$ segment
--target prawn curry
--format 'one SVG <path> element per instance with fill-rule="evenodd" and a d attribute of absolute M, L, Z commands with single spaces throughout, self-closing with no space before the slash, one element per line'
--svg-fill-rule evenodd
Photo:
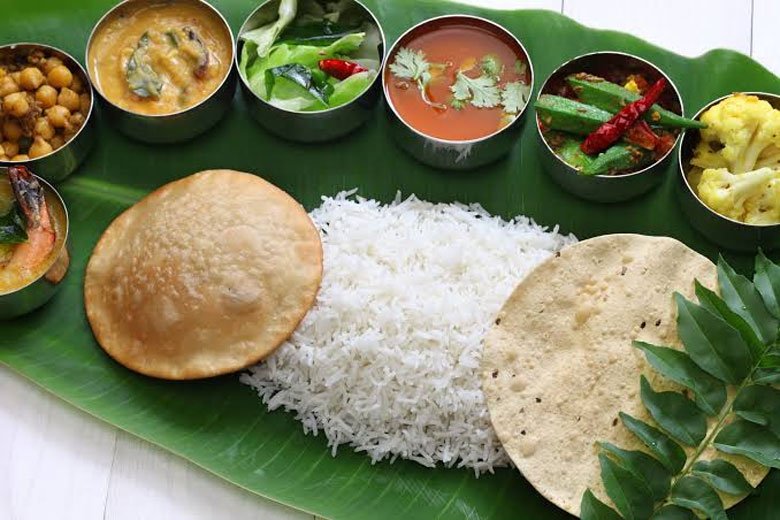
<path fill-rule="evenodd" d="M 63 244 L 65 240 L 67 221 L 64 208 L 58 197 L 40 182 L 29 170 L 22 166 L 13 166 L 8 168 L 8 174 L 0 177 L 0 296 L 25 287 L 44 275 L 50 282 L 59 283 L 67 269 L 67 255 L 60 257 L 59 252 L 64 251 Z"/>
<path fill-rule="evenodd" d="M 230 71 L 232 55 L 232 39 L 228 27 L 215 11 L 201 2 L 180 0 L 175 2 L 130 2 L 102 21 L 96 28 L 88 51 L 87 62 L 96 87 L 111 103 L 131 112 L 148 115 L 165 115 L 178 112 L 198 104 L 215 92 Z"/>

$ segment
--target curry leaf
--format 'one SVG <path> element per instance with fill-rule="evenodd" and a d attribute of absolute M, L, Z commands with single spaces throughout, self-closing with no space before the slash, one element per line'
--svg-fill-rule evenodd
<path fill-rule="evenodd" d="M 610 443 L 601 443 L 600 447 L 612 457 L 622 467 L 627 470 L 635 477 L 643 482 L 650 490 L 654 500 L 659 501 L 666 497 L 670 489 L 671 479 L 671 473 L 659 462 L 651 456 L 641 451 L 632 451 L 624 450 Z"/>
<path fill-rule="evenodd" d="M 780 436 L 780 390 L 767 386 L 751 385 L 741 390 L 734 400 L 733 409 L 736 414 L 746 420 L 766 427 L 775 435 Z"/>
<path fill-rule="evenodd" d="M 741 496 L 752 492 L 753 488 L 738 469 L 734 465 L 724 460 L 717 459 L 708 461 L 698 461 L 692 467 L 692 473 L 706 481 L 713 487 L 718 490 L 728 494 Z"/>
<path fill-rule="evenodd" d="M 617 464 L 604 454 L 600 453 L 599 458 L 601 469 L 601 477 L 608 495 L 619 511 L 626 520 L 642 520 L 648 518 L 652 514 L 653 506 L 653 501 L 650 488 L 637 478 L 629 471 Z"/>
<path fill-rule="evenodd" d="M 688 509 L 673 505 L 667 505 L 656 512 L 651 518 L 651 520 L 699 520 L 698 516 Z"/>
<path fill-rule="evenodd" d="M 767 308 L 776 318 L 780 319 L 780 266 L 772 262 L 764 255 L 763 251 L 759 250 L 755 263 L 754 283 L 764 302 Z"/>
<path fill-rule="evenodd" d="M 580 507 L 580 520 L 622 520 L 622 517 L 612 509 L 606 505 L 593 495 L 593 494 L 589 488 L 583 495 Z"/>
<path fill-rule="evenodd" d="M 675 392 L 655 392 L 646 378 L 642 375 L 640 383 L 642 401 L 652 417 L 661 427 L 665 431 L 679 442 L 694 447 L 704 440 L 707 430 L 707 422 L 705 414 L 691 401 L 680 394 Z"/>
<path fill-rule="evenodd" d="M 739 332 L 721 318 L 708 310 L 687 300 L 680 293 L 675 293 L 678 310 L 678 333 L 686 350 L 697 365 L 714 376 L 728 383 L 738 384 L 751 372 L 751 351 L 742 338 Z"/>
<path fill-rule="evenodd" d="M 745 420 L 737 420 L 722 429 L 714 440 L 714 446 L 719 450 L 726 453 L 745 456 L 767 467 L 780 468 L 780 438 L 765 427 Z"/>
<path fill-rule="evenodd" d="M 27 241 L 28 237 L 26 230 L 26 223 L 24 218 L 17 203 L 14 202 L 8 212 L 4 215 L 0 216 L 0 245 L 15 244 L 19 244 Z"/>
<path fill-rule="evenodd" d="M 308 67 L 297 63 L 292 63 L 265 70 L 265 79 L 267 96 L 270 100 L 275 83 L 277 77 L 285 78 L 305 89 L 313 96 L 327 106 L 329 97 L 333 90 L 333 86 L 325 80 L 318 80 L 317 78 Z"/>
<path fill-rule="evenodd" d="M 726 387 L 721 381 L 706 372 L 696 365 L 686 353 L 675 349 L 652 345 L 644 342 L 636 341 L 632 344 L 644 352 L 647 360 L 655 370 L 667 378 L 692 390 L 695 396 L 695 401 L 701 410 L 711 416 L 716 415 L 726 402 Z"/>
<path fill-rule="evenodd" d="M 671 472 L 675 474 L 679 473 L 682 469 L 686 460 L 686 456 L 684 450 L 664 433 L 642 421 L 622 412 L 619 415 L 624 425 L 645 444 L 662 464 Z"/>
<path fill-rule="evenodd" d="M 743 317 L 732 310 L 723 299 L 718 296 L 715 292 L 705 287 L 696 280 L 695 285 L 696 295 L 699 301 L 700 305 L 709 310 L 714 314 L 718 315 L 737 330 L 750 348 L 753 361 L 757 360 L 762 354 L 765 348 L 764 344 L 753 328 Z"/>
<path fill-rule="evenodd" d="M 775 342 L 778 336 L 778 321 L 770 314 L 757 288 L 745 277 L 736 273 L 725 261 L 721 255 L 718 261 L 718 279 L 721 292 L 725 301 L 733 311 L 743 317 L 750 325 L 764 344 L 771 344 Z"/>
<path fill-rule="evenodd" d="M 126 81 L 131 92 L 140 97 L 145 98 L 159 98 L 164 84 L 158 73 L 152 67 L 148 55 L 149 39 L 149 35 L 145 32 L 140 38 L 135 49 L 127 61 L 125 69 L 125 75 Z"/>
<path fill-rule="evenodd" d="M 705 481 L 697 477 L 689 476 L 685 476 L 678 481 L 672 489 L 671 498 L 672 503 L 678 506 L 702 512 L 711 520 L 728 520 L 720 498 L 714 489 Z"/>

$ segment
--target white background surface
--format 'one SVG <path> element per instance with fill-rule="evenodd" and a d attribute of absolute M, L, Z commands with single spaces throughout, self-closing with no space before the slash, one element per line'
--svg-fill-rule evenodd
<path fill-rule="evenodd" d="M 262 519 L 275 520 L 289 519 L 312 520 L 311 516 L 255 496 L 224 482 L 187 462 L 133 437 L 68 406 L 7 369 L 0 367 L 0 520 L 96 520 Z M 587 25 L 629 32 L 681 54 L 694 56 L 716 47 L 731 48 L 752 56 L 776 74 L 780 74 L 780 0 L 469 0 L 492 7 L 545 8 L 561 12 Z"/>

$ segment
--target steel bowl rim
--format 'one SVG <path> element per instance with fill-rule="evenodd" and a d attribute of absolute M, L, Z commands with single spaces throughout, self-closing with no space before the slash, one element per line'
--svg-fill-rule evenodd
<path fill-rule="evenodd" d="M 0 51 L 7 49 L 13 50 L 17 47 L 22 46 L 27 46 L 54 51 L 63 55 L 69 59 L 76 65 L 83 76 L 89 89 L 90 99 L 90 104 L 88 112 L 83 123 L 76 133 L 67 140 L 61 147 L 46 154 L 38 157 L 15 161 L 9 160 L 0 161 L 0 169 L 6 165 L 20 165 L 33 164 L 40 160 L 51 157 L 69 147 L 84 130 L 91 118 L 94 111 L 96 89 L 93 87 L 91 79 L 84 67 L 70 54 L 54 46 L 35 42 L 29 42 L 28 41 L 15 43 L 0 45 Z"/>
<path fill-rule="evenodd" d="M 118 105 L 104 95 L 100 88 L 95 83 L 94 91 L 107 103 L 113 108 L 118 110 L 127 115 L 135 117 L 154 120 L 167 118 L 182 115 L 198 108 L 210 101 L 224 87 L 232 72 L 232 65 L 227 68 L 222 80 L 211 93 L 196 104 L 177 111 L 163 114 L 144 114 L 126 109 Z M 85 52 L 85 63 L 89 80 L 94 83 L 89 65 L 90 48 L 97 31 L 109 17 L 126 4 L 136 3 L 151 4 L 156 3 L 152 0 L 122 0 L 102 15 L 93 27 L 87 42 Z M 230 25 L 220 11 L 206 0 L 182 0 L 182 1 L 195 3 L 212 11 L 220 20 L 230 39 L 231 64 L 235 54 L 235 41 Z M 173 0 L 173 4 L 178 0 Z"/>
<path fill-rule="evenodd" d="M 530 74 L 531 95 L 533 92 L 535 75 L 531 56 L 524 44 L 508 29 L 495 21 L 479 16 L 467 14 L 448 14 L 428 18 L 419 22 L 406 30 L 397 38 L 387 52 L 382 69 L 382 82 L 384 97 L 388 106 L 396 117 L 410 130 L 418 136 L 438 144 L 453 146 L 464 145 L 474 145 L 495 137 L 508 130 L 521 120 L 530 105 L 531 96 L 525 105 L 508 124 L 492 133 L 478 138 L 461 140 L 444 139 L 426 134 L 418 130 L 411 125 L 399 114 L 390 97 L 385 79 L 386 70 L 389 66 L 389 58 L 395 51 L 402 40 L 410 33 L 427 24 L 444 19 L 463 19 L 479 21 L 493 27 L 513 40 L 524 53 Z"/>
<path fill-rule="evenodd" d="M 678 151 L 678 172 L 682 179 L 686 188 L 691 196 L 695 199 L 696 203 L 710 214 L 724 221 L 742 228 L 751 230 L 762 229 L 771 229 L 780 227 L 780 223 L 770 224 L 751 224 L 730 218 L 715 211 L 705 204 L 691 186 L 689 182 L 683 162 L 683 143 L 689 131 L 694 131 L 699 132 L 699 129 L 688 129 L 681 133 L 681 139 Z M 755 95 L 760 98 L 763 96 L 773 99 L 780 105 L 780 95 L 766 92 L 756 91 L 743 91 L 739 92 L 734 92 L 719 97 L 707 103 L 700 109 L 696 113 L 692 118 L 698 121 L 703 113 L 722 101 L 737 94 Z"/>
<path fill-rule="evenodd" d="M 322 114 L 332 113 L 350 106 L 357 102 L 367 92 L 371 90 L 379 79 L 385 63 L 387 53 L 379 57 L 379 69 L 376 76 L 366 88 L 357 96 L 345 104 L 334 107 L 330 107 L 323 110 L 309 111 L 291 110 L 274 105 L 255 93 L 250 87 L 246 79 L 239 68 L 239 57 L 238 46 L 241 41 L 241 36 L 246 30 L 246 26 L 252 17 L 268 4 L 275 0 L 263 0 L 259 5 L 254 8 L 242 23 L 238 31 L 234 46 L 234 67 L 238 75 L 243 87 L 253 95 L 255 99 L 274 110 L 303 117 L 316 117 Z M 378 29 L 381 39 L 382 50 L 386 48 L 387 42 L 384 30 L 375 14 L 364 4 L 359 0 L 349 0 L 362 8 L 369 16 L 371 21 Z"/>
<path fill-rule="evenodd" d="M 540 87 L 536 97 L 537 101 L 544 92 L 545 88 L 549 82 L 561 69 L 578 60 L 592 56 L 611 54 L 625 58 L 631 58 L 642 62 L 654 69 L 668 82 L 680 103 L 680 111 L 683 118 L 685 113 L 683 98 L 676 85 L 666 72 L 656 65 L 648 60 L 626 52 L 607 50 L 591 52 L 579 55 L 564 62 L 551 72 Z M 601 179 L 618 181 L 647 173 L 672 155 L 675 148 L 681 143 L 684 132 L 679 132 L 672 147 L 661 157 L 640 170 L 628 173 L 613 175 L 598 174 L 593 176 Z M 554 152 L 545 138 L 539 126 L 538 114 L 535 114 L 537 133 L 548 152 L 571 173 L 581 176 L 577 169 L 568 164 Z"/>
<path fill-rule="evenodd" d="M 20 292 L 36 283 L 43 278 L 62 253 L 67 247 L 70 230 L 70 219 L 68 209 L 60 193 L 53 185 L 43 178 L 37 175 L 30 169 L 35 179 L 44 186 L 44 192 L 47 188 L 54 195 L 62 208 L 65 224 L 64 236 L 59 250 L 57 255 L 53 256 L 54 259 L 41 274 L 24 285 L 7 292 L 0 292 L 0 298 L 2 298 Z M 8 167 L 4 166 L 0 166 L 0 172 L 6 175 Z"/>

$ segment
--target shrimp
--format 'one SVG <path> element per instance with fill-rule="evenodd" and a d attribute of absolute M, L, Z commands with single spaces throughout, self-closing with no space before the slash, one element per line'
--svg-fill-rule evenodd
<path fill-rule="evenodd" d="M 42 263 L 53 251 L 56 239 L 56 234 L 51 221 L 42 186 L 25 166 L 10 166 L 8 170 L 9 180 L 17 202 L 26 218 L 28 239 L 27 241 L 16 246 L 6 268 L 31 270 Z"/>

